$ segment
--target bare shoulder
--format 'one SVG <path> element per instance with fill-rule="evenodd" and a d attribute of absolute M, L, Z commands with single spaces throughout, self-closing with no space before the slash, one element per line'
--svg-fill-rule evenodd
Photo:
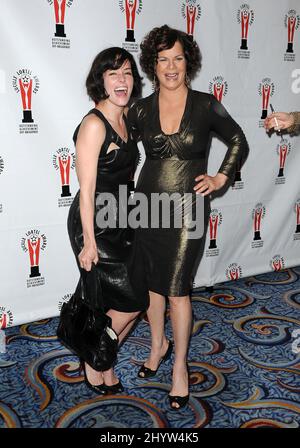
<path fill-rule="evenodd" d="M 99 117 L 92 113 L 88 115 L 82 120 L 81 127 L 81 129 L 86 131 L 97 132 L 105 131 L 105 126 L 103 122 Z"/>
<path fill-rule="evenodd" d="M 83 119 L 79 130 L 77 142 L 79 141 L 88 143 L 89 141 L 90 143 L 94 142 L 98 144 L 102 144 L 105 138 L 106 132 L 105 126 L 102 120 L 98 118 L 95 114 L 89 114 Z"/>

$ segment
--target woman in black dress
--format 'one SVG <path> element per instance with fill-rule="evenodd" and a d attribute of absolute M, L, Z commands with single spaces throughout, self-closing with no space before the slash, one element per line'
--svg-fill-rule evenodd
<path fill-rule="evenodd" d="M 187 34 L 164 25 L 151 31 L 142 42 L 140 62 L 143 70 L 155 85 L 156 91 L 147 98 L 138 100 L 130 109 L 128 117 L 132 134 L 136 140 L 142 140 L 145 149 L 146 159 L 138 180 L 136 192 L 144 193 L 150 201 L 151 193 L 180 193 L 183 198 L 185 193 L 190 193 L 193 203 L 196 203 L 196 194 L 201 194 L 204 198 L 207 219 L 209 211 L 209 194 L 223 187 L 229 178 L 234 177 L 236 165 L 249 149 L 242 130 L 213 95 L 191 90 L 188 83 L 200 68 L 200 52 L 196 42 L 191 42 Z M 189 295 L 194 274 L 199 262 L 200 239 L 190 238 L 188 227 L 184 225 L 180 228 L 141 228 L 137 230 L 137 240 L 146 261 L 150 298 L 150 306 L 147 313 L 151 329 L 152 341 L 151 354 L 139 371 L 139 377 L 146 378 L 154 376 L 161 362 L 167 359 L 172 351 L 172 342 L 167 340 L 164 331 L 165 295 L 169 298 L 171 320 L 175 345 L 175 361 L 173 369 L 173 382 L 169 397 L 171 407 L 177 409 L 186 405 L 189 398 L 188 388 L 187 351 L 191 328 L 192 316 L 191 304 Z M 209 138 L 212 130 L 219 135 L 229 148 L 217 174 L 213 176 L 206 174 Z"/>
<path fill-rule="evenodd" d="M 68 219 L 68 231 L 72 247 L 79 267 L 90 272 L 92 263 L 95 263 L 102 293 L 101 301 L 112 320 L 112 326 L 121 342 L 128 332 L 140 312 L 147 309 L 149 299 L 147 287 L 143 275 L 144 271 L 133 243 L 133 231 L 127 227 L 122 228 L 118 225 L 120 213 L 128 209 L 119 196 L 119 186 L 125 187 L 131 182 L 138 157 L 137 145 L 128 135 L 124 110 L 131 96 L 140 96 L 141 80 L 134 60 L 131 54 L 120 48 L 114 47 L 105 50 L 98 54 L 93 63 L 86 82 L 88 94 L 96 105 L 83 119 L 73 135 L 76 146 L 76 169 L 80 187 L 70 208 Z M 122 383 L 115 377 L 113 369 L 103 372 L 97 372 L 88 365 L 84 364 L 85 379 L 87 386 L 100 394 L 116 393 L 123 390 Z M 107 197 L 109 192 L 115 201 L 115 227 L 110 228 L 100 223 L 98 218 L 104 205 L 108 211 L 107 203 L 100 204 L 101 195 Z M 128 199 L 130 189 L 126 189 L 125 203 Z"/>

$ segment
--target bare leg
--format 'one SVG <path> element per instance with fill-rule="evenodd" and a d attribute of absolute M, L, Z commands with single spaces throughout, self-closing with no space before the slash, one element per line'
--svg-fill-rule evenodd
<path fill-rule="evenodd" d="M 175 347 L 175 360 L 173 369 L 172 388 L 169 395 L 178 396 L 186 396 L 188 393 L 188 374 L 186 365 L 188 345 L 191 331 L 192 319 L 192 310 L 190 298 L 188 295 L 183 297 L 169 297 L 170 307 L 170 314 L 173 332 Z M 172 406 L 178 407 L 177 402 Z"/>
<path fill-rule="evenodd" d="M 139 312 L 131 313 L 125 313 L 110 309 L 107 313 L 112 319 L 112 327 L 118 336 L 119 338 L 119 345 L 121 341 L 125 337 L 133 325 L 137 316 L 139 315 Z M 110 386 L 118 383 L 118 379 L 115 374 L 113 368 L 103 372 L 103 380 L 106 385 Z"/>
<path fill-rule="evenodd" d="M 136 323 L 136 319 L 133 320 L 127 324 L 127 325 L 124 329 L 119 335 L 119 345 L 121 345 L 121 344 L 125 338 L 131 330 L 135 324 Z"/>
<path fill-rule="evenodd" d="M 150 305 L 147 311 L 147 314 L 150 326 L 151 332 L 151 352 L 149 357 L 144 364 L 148 368 L 152 370 L 156 370 L 163 355 L 165 354 L 168 347 L 168 342 L 165 335 L 164 330 L 164 322 L 166 305 L 164 296 L 154 292 L 149 291 L 150 297 Z"/>
<path fill-rule="evenodd" d="M 124 313 L 116 311 L 111 309 L 107 313 L 112 319 L 112 326 L 119 338 L 119 344 L 126 335 L 134 324 L 136 318 L 139 314 L 139 312 L 131 313 Z M 92 385 L 100 385 L 104 383 L 108 385 L 118 384 L 118 378 L 115 376 L 113 368 L 103 372 L 99 372 L 95 370 L 90 366 L 86 362 L 85 364 L 86 372 L 88 380 Z"/>
<path fill-rule="evenodd" d="M 89 364 L 85 363 L 85 365 L 86 375 L 89 383 L 93 385 L 100 386 L 104 381 L 102 372 L 99 372 L 93 369 Z"/>

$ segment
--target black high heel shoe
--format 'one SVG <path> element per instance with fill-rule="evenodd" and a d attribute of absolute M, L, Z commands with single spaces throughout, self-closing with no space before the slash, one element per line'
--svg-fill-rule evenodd
<path fill-rule="evenodd" d="M 138 377 L 141 378 L 149 378 L 155 376 L 161 364 L 171 357 L 169 356 L 171 356 L 173 349 L 173 343 L 170 339 L 168 342 L 168 347 L 166 352 L 160 360 L 158 366 L 156 370 L 153 370 L 147 367 L 143 364 L 138 373 Z"/>
<path fill-rule="evenodd" d="M 177 411 L 178 410 L 186 406 L 189 400 L 189 394 L 185 396 L 176 396 L 168 395 L 170 406 L 172 409 Z M 178 406 L 174 406 L 174 404 L 178 404 Z"/>
<path fill-rule="evenodd" d="M 87 377 L 85 365 L 85 362 L 82 360 L 80 360 L 80 370 L 82 370 L 84 375 L 84 381 L 86 386 L 91 390 L 96 393 L 100 395 L 105 395 L 106 393 L 106 391 L 105 384 L 103 383 L 99 385 L 92 385 L 89 381 Z"/>
<path fill-rule="evenodd" d="M 171 395 L 169 394 L 168 396 L 171 409 L 178 411 L 179 410 L 186 406 L 189 401 L 189 394 L 188 394 L 184 396 L 177 396 Z M 188 384 L 189 382 L 189 371 L 188 364 L 186 364 L 187 371 L 188 375 Z M 176 404 L 179 406 L 174 406 L 174 404 Z"/>
<path fill-rule="evenodd" d="M 112 395 L 120 393 L 124 391 L 124 388 L 120 380 L 116 384 L 109 386 L 105 384 L 103 384 L 103 389 L 105 390 L 104 394 L 107 395 Z"/>

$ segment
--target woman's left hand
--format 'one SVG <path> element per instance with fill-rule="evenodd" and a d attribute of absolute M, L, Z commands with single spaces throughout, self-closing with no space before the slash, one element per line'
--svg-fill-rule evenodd
<path fill-rule="evenodd" d="M 200 181 L 195 185 L 194 190 L 195 190 L 197 194 L 202 194 L 202 196 L 206 196 L 214 191 L 216 191 L 222 188 L 225 184 L 228 179 L 228 177 L 221 173 L 219 173 L 215 176 L 210 176 L 206 174 L 197 176 L 194 181 Z"/>

